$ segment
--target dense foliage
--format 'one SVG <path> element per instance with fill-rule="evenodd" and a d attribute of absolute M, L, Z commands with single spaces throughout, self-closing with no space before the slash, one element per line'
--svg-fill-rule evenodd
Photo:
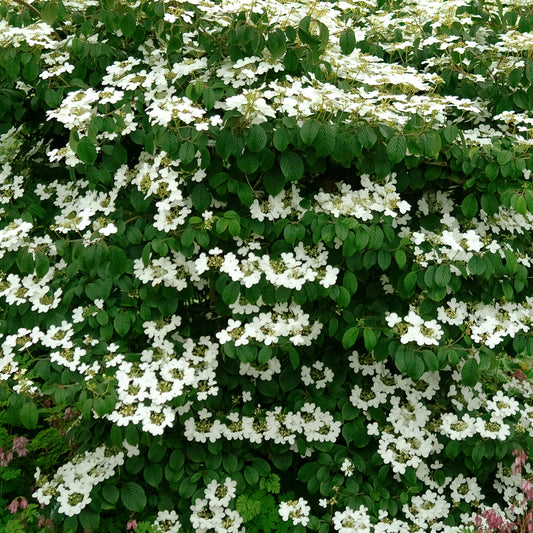
<path fill-rule="evenodd" d="M 533 353 L 532 239 L 533 11 L 527 0 L 327 1 L 225 0 L 172 1 L 75 0 L 39 1 L 5 0 L 0 5 L 0 502 L 13 513 L 0 514 L 3 531 L 191 531 L 458 532 L 481 524 L 480 514 L 515 523 L 527 514 L 522 482 L 532 473 L 529 464 L 511 465 L 533 451 L 533 393 L 527 357 Z"/>

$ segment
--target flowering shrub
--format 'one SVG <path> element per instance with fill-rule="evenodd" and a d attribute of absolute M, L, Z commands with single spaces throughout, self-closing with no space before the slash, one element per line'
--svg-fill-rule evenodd
<path fill-rule="evenodd" d="M 1 491 L 7 513 L 31 510 L 17 522 L 37 531 L 252 532 L 456 532 L 480 526 L 479 516 L 500 516 L 502 524 L 515 523 L 525 492 L 521 476 L 507 468 L 516 449 L 533 453 L 533 389 L 527 359 L 533 352 L 532 239 L 533 15 L 529 2 L 520 0 L 348 1 L 339 2 L 194 0 L 189 2 L 129 2 L 121 0 L 0 1 L 0 401 L 3 406 L 0 431 Z"/>

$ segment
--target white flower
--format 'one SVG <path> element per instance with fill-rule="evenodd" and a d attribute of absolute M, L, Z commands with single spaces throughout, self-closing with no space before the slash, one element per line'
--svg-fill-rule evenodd
<path fill-rule="evenodd" d="M 304 526 L 308 525 L 309 519 L 310 507 L 305 499 L 300 498 L 297 500 L 291 500 L 287 502 L 281 502 L 279 508 L 279 513 L 284 521 L 292 520 L 294 525 L 302 524 Z"/>
<path fill-rule="evenodd" d="M 343 533 L 368 533 L 372 532 L 370 519 L 367 514 L 367 510 L 363 505 L 358 510 L 354 510 L 347 507 L 343 512 L 335 512 L 333 519 L 333 525 L 336 532 Z"/>

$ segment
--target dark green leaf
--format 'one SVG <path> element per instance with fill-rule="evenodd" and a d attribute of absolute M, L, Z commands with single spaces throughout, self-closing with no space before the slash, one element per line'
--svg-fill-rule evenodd
<path fill-rule="evenodd" d="M 461 205 L 461 209 L 463 213 L 466 218 L 473 218 L 477 214 L 478 210 L 478 203 L 475 195 L 471 193 L 465 197 Z"/>
<path fill-rule="evenodd" d="M 79 159 L 84 163 L 91 165 L 96 161 L 97 157 L 97 151 L 93 143 L 89 139 L 88 137 L 82 137 L 77 144 L 76 153 Z"/>
<path fill-rule="evenodd" d="M 339 43 L 341 50 L 344 55 L 348 55 L 352 53 L 355 48 L 356 44 L 356 37 L 352 28 L 347 28 L 341 35 L 339 39 Z"/>
<path fill-rule="evenodd" d="M 465 385 L 472 386 L 476 385 L 478 383 L 479 379 L 478 363 L 474 358 L 470 358 L 465 362 L 461 371 L 462 380 Z"/>
<path fill-rule="evenodd" d="M 342 344 L 344 348 L 348 348 L 352 347 L 355 343 L 359 335 L 359 331 L 360 331 L 359 327 L 352 327 L 345 331 L 345 332 L 342 339 Z"/>
<path fill-rule="evenodd" d="M 402 161 L 406 155 L 407 145 L 405 137 L 399 135 L 391 138 L 387 145 L 387 153 L 389 160 L 393 163 L 398 163 Z"/>
<path fill-rule="evenodd" d="M 259 125 L 253 125 L 250 129 L 246 138 L 246 146 L 250 152 L 258 152 L 264 148 L 267 143 L 267 135 L 264 129 Z"/>
<path fill-rule="evenodd" d="M 129 481 L 124 484 L 121 489 L 120 492 L 121 501 L 128 510 L 138 512 L 143 511 L 147 503 L 146 495 L 144 489 L 137 483 Z"/>
<path fill-rule="evenodd" d="M 23 426 L 29 429 L 33 429 L 37 428 L 39 415 L 38 413 L 38 409 L 35 403 L 31 402 L 27 402 L 22 405 L 20 412 L 20 420 Z"/>
<path fill-rule="evenodd" d="M 297 181 L 303 177 L 304 171 L 304 164 L 301 158 L 297 153 L 293 152 L 286 152 L 280 155 L 280 167 L 283 174 L 286 179 L 290 181 Z"/>
<path fill-rule="evenodd" d="M 287 128 L 280 126 L 275 132 L 273 138 L 273 143 L 275 148 L 280 152 L 284 152 L 289 144 L 290 138 Z"/>
<path fill-rule="evenodd" d="M 311 145 L 316 137 L 320 128 L 320 123 L 312 118 L 305 121 L 302 125 L 300 131 L 300 136 L 303 142 L 307 144 L 307 145 Z"/>

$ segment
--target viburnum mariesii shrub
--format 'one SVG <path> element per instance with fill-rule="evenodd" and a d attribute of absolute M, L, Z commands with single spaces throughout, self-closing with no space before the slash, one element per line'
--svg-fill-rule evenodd
<path fill-rule="evenodd" d="M 512 473 L 513 451 L 533 454 L 533 388 L 529 363 L 533 350 L 532 238 L 533 12 L 527 0 L 457 0 L 241 1 L 4 0 L 0 2 L 0 503 L 4 531 L 167 532 L 460 532 L 497 513 L 505 523 L 525 523 L 522 484 L 532 472 Z"/>

